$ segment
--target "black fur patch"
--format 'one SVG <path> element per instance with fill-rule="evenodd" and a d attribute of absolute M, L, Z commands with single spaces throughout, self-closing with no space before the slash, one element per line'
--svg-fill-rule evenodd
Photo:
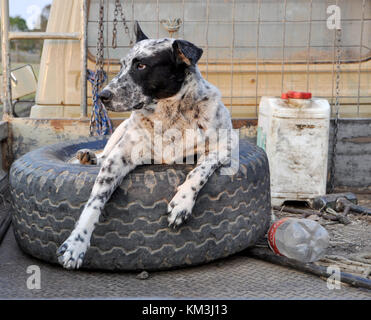
<path fill-rule="evenodd" d="M 153 99 L 164 99 L 175 95 L 181 88 L 186 75 L 185 71 L 188 65 L 177 63 L 173 52 L 170 48 L 154 53 L 152 56 L 139 59 L 137 58 L 133 59 L 132 65 L 129 73 L 134 82 L 141 87 L 144 94 Z M 139 64 L 145 65 L 146 69 L 138 69 Z"/>

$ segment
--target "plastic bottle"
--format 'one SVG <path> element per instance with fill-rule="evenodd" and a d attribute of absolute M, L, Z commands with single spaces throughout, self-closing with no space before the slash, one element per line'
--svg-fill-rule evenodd
<path fill-rule="evenodd" d="M 329 236 L 327 231 L 318 223 L 312 220 L 307 219 L 287 218 L 283 218 L 273 223 L 268 232 L 268 243 L 272 250 L 277 254 L 285 256 L 292 259 L 298 260 L 302 262 L 313 262 L 319 259 L 324 253 L 329 244 Z"/>

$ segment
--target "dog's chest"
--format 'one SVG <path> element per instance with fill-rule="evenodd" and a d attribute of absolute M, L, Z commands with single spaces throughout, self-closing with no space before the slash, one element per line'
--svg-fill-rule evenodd
<path fill-rule="evenodd" d="M 183 102 L 176 102 L 172 103 L 165 103 L 159 104 L 154 112 L 142 114 L 139 120 L 144 127 L 148 130 L 153 131 L 156 126 L 156 132 L 162 128 L 162 134 L 169 129 L 178 130 L 183 134 L 187 130 L 194 130 L 198 131 L 199 129 L 204 130 L 207 128 L 209 120 L 206 110 L 197 104 L 193 105 L 188 105 Z"/>
<path fill-rule="evenodd" d="M 187 106 L 175 103 L 173 104 L 165 104 L 157 105 L 156 110 L 152 112 L 142 112 L 135 116 L 135 122 L 143 129 L 147 132 L 149 141 L 156 143 L 161 139 L 162 151 L 162 163 L 172 163 L 180 158 L 176 151 L 182 152 L 181 157 L 197 153 L 197 146 L 202 145 L 205 138 L 205 133 L 209 124 L 206 116 L 199 105 Z"/>

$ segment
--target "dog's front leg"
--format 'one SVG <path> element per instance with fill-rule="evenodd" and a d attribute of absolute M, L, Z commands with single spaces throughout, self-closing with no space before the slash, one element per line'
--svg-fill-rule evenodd
<path fill-rule="evenodd" d="M 127 129 L 130 124 L 130 118 L 122 122 L 115 130 L 109 139 L 104 149 L 101 153 L 97 153 L 88 149 L 83 149 L 79 150 L 76 154 L 76 158 L 70 161 L 75 164 L 81 163 L 79 164 L 96 165 L 101 166 L 104 161 L 108 156 L 115 146 L 121 139 L 125 133 Z"/>
<path fill-rule="evenodd" d="M 168 218 L 169 226 L 174 227 L 181 225 L 184 221 L 188 219 L 192 211 L 196 199 L 199 192 L 216 169 L 224 163 L 226 159 L 218 157 L 218 151 L 209 153 L 206 157 L 201 158 L 196 168 L 195 168 L 188 174 L 184 183 L 178 187 L 177 192 L 171 201 L 168 206 Z"/>
<path fill-rule="evenodd" d="M 96 224 L 98 221 L 104 206 L 116 188 L 121 182 L 124 177 L 139 164 L 138 160 L 143 161 L 143 159 L 132 159 L 130 149 L 131 141 L 125 141 L 124 136 L 123 140 L 116 145 L 104 161 L 95 182 L 90 196 L 73 231 L 66 241 L 61 245 L 57 252 L 59 263 L 68 269 L 72 269 L 79 268 L 83 261 L 86 251 L 90 244 L 90 240 Z"/>
<path fill-rule="evenodd" d="M 209 151 L 207 155 L 203 154 L 203 156 L 199 159 L 198 164 L 188 175 L 184 183 L 178 187 L 177 192 L 168 206 L 168 218 L 169 226 L 176 227 L 182 224 L 190 216 L 196 199 L 199 192 L 207 182 L 209 178 L 214 172 L 218 168 L 230 162 L 230 163 L 235 165 L 236 156 L 238 157 L 238 133 L 230 129 L 226 129 L 226 132 L 221 137 L 218 142 L 213 143 L 209 147 Z M 232 175 L 236 167 L 232 165 L 232 170 L 227 173 Z"/>
<path fill-rule="evenodd" d="M 107 142 L 107 143 L 102 153 L 97 155 L 97 166 L 101 166 L 104 161 L 108 156 L 113 149 L 120 141 L 125 134 L 129 125 L 130 125 L 130 118 L 125 120 L 116 128 L 111 136 Z"/>

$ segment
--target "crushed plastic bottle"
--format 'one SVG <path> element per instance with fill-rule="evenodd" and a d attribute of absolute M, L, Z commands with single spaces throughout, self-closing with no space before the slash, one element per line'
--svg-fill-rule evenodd
<path fill-rule="evenodd" d="M 327 231 L 318 223 L 312 220 L 307 219 L 287 218 L 283 218 L 273 223 L 268 232 L 268 242 L 271 249 L 277 254 L 306 263 L 309 262 L 313 262 L 321 258 L 329 244 L 329 236 Z"/>

